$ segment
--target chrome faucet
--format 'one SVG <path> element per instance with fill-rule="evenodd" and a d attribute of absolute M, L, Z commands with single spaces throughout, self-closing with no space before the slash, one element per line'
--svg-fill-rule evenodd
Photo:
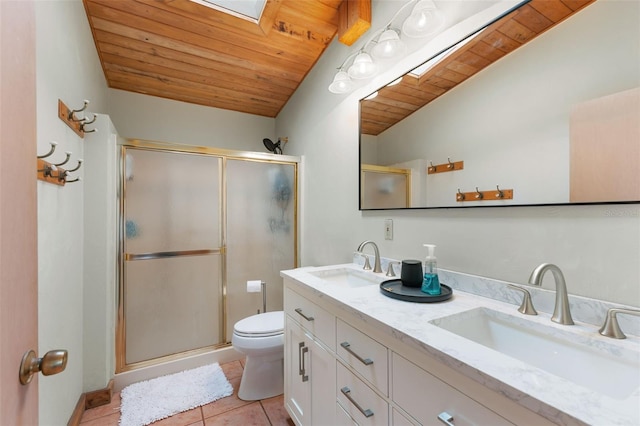
<path fill-rule="evenodd" d="M 599 329 L 599 333 L 604 336 L 619 339 L 625 339 L 626 335 L 622 331 L 619 326 L 616 315 L 619 313 L 640 316 L 640 310 L 632 309 L 614 308 L 610 308 L 607 312 L 605 322 L 601 328 Z"/>
<path fill-rule="evenodd" d="M 377 246 L 374 241 L 369 240 L 365 240 L 367 241 L 363 241 L 358 247 L 356 251 L 361 253 L 363 249 L 367 244 L 371 244 L 373 246 L 375 255 L 373 272 L 378 273 L 382 273 L 382 269 L 381 267 L 379 250 Z M 365 270 L 366 268 L 366 262 L 365 264 Z"/>
<path fill-rule="evenodd" d="M 554 277 L 556 288 L 555 308 L 551 320 L 557 323 L 565 325 L 573 325 L 574 323 L 571 316 L 565 280 L 563 275 L 559 267 L 553 264 L 547 263 L 543 263 L 534 269 L 529 279 L 529 283 L 533 285 L 541 286 L 544 274 L 549 270 L 551 271 Z"/>

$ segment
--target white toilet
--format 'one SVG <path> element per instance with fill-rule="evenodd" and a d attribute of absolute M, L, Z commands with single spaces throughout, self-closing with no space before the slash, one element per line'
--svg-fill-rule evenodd
<path fill-rule="evenodd" d="M 250 401 L 264 399 L 282 394 L 284 389 L 284 311 L 276 311 L 256 315 L 240 320 L 235 324 L 232 339 L 232 344 L 235 349 L 246 356 L 245 365 L 238 394 L 239 399 Z"/>

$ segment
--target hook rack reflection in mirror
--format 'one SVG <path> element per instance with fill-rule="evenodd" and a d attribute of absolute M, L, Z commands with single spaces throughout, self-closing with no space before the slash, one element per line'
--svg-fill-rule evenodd
<path fill-rule="evenodd" d="M 481 201 L 504 200 L 513 199 L 513 189 L 500 189 L 498 184 L 496 186 L 497 190 L 491 190 L 481 191 L 476 187 L 475 191 L 465 192 L 461 192 L 459 188 L 456 194 L 456 201 L 460 202 L 465 201 Z"/>
<path fill-rule="evenodd" d="M 483 193 L 481 193 L 478 189 L 478 187 L 476 187 L 474 198 L 478 200 L 482 200 L 484 197 Z"/>
<path fill-rule="evenodd" d="M 446 163 L 436 165 L 434 166 L 430 161 L 430 165 L 427 169 L 427 173 L 430 174 L 455 171 L 464 169 L 464 161 L 451 162 L 450 158 L 448 158 Z"/>

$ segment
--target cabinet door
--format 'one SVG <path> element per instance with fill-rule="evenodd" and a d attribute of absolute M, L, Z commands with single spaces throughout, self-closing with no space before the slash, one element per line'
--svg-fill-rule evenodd
<path fill-rule="evenodd" d="M 309 424 L 311 418 L 310 414 L 311 404 L 311 387 L 308 378 L 308 366 L 302 363 L 309 360 L 308 353 L 309 349 L 307 339 L 301 326 L 288 316 L 286 316 L 285 339 L 285 406 L 292 419 L 298 425 L 305 425 Z"/>
<path fill-rule="evenodd" d="M 322 426 L 336 424 L 336 413 L 334 408 L 336 403 L 336 364 L 335 355 L 328 350 L 316 341 L 310 340 L 308 342 L 310 348 L 309 355 L 309 379 L 311 383 L 311 425 Z"/>

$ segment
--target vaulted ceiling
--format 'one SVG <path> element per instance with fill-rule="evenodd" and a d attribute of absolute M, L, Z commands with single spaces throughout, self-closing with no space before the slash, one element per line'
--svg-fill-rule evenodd
<path fill-rule="evenodd" d="M 188 0 L 83 0 L 100 60 L 109 87 L 186 102 L 270 117 L 276 116 L 330 43 L 338 29 L 338 9 L 342 0 L 268 0 L 259 22 L 241 18 Z"/>
<path fill-rule="evenodd" d="M 189 0 L 83 0 L 97 50 L 109 87 L 186 102 L 275 118 L 337 33 L 341 0 L 268 0 L 259 21 L 241 18 Z M 376 135 L 487 66 L 573 14 L 595 0 L 533 0 L 525 6 L 492 25 L 478 37 L 451 55 L 419 78 L 405 78 L 401 84 L 381 90 L 377 98 L 362 104 L 362 133 Z"/>

